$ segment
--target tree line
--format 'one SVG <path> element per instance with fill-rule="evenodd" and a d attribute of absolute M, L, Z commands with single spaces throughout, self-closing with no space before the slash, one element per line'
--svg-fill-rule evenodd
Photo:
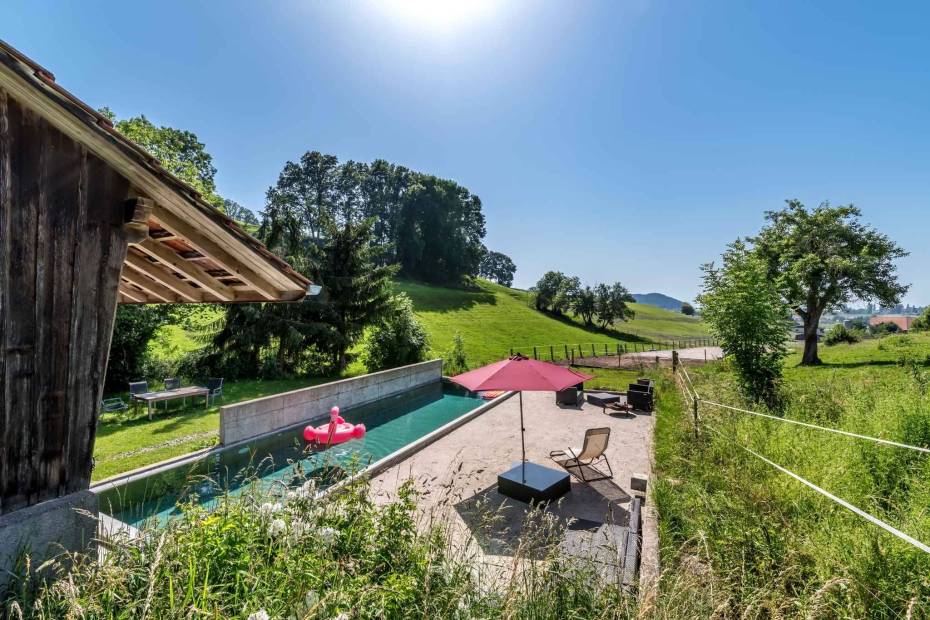
<path fill-rule="evenodd" d="M 603 329 L 618 321 L 626 321 L 634 318 L 636 312 L 627 305 L 635 301 L 627 289 L 619 282 L 611 284 L 600 283 L 595 286 L 582 286 L 580 279 L 575 276 L 566 276 L 563 272 L 549 271 L 542 276 L 532 289 L 535 309 L 561 316 L 570 311 L 580 317 L 586 326 L 594 326 L 596 321 Z"/>

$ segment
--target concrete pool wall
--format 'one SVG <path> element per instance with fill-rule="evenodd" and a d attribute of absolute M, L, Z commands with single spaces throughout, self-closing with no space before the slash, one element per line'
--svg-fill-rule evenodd
<path fill-rule="evenodd" d="M 298 425 L 302 422 L 327 415 L 331 407 L 336 405 L 344 409 L 363 405 L 442 379 L 442 359 L 437 359 L 266 397 L 220 407 L 220 445 L 228 445 Z"/>

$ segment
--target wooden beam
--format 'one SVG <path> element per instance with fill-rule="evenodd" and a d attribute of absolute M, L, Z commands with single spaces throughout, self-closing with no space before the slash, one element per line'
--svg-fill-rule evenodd
<path fill-rule="evenodd" d="M 118 289 L 119 293 L 133 302 L 138 303 L 146 303 L 147 299 L 144 293 L 130 287 L 125 282 L 121 282 Z"/>
<path fill-rule="evenodd" d="M 134 247 L 163 264 L 180 273 L 223 302 L 236 301 L 236 292 L 224 284 L 209 275 L 200 267 L 186 260 L 172 250 L 151 239 L 146 239 Z"/>
<path fill-rule="evenodd" d="M 181 218 L 159 204 L 156 204 L 153 211 L 154 216 L 164 228 L 184 238 L 187 243 L 222 266 L 251 287 L 267 300 L 287 299 L 287 297 L 277 290 L 263 277 L 254 271 L 241 260 L 233 255 L 226 249 L 206 236 L 195 226 Z"/>
<path fill-rule="evenodd" d="M 166 303 L 177 303 L 178 299 L 174 292 L 160 284 L 138 273 L 131 269 L 123 269 L 122 278 L 128 282 L 144 290 L 149 296 Z"/>
<path fill-rule="evenodd" d="M 178 295 L 191 302 L 204 302 L 203 292 L 198 290 L 155 263 L 154 263 L 129 251 L 126 257 L 125 264 L 136 271 L 151 278 L 160 284 L 173 291 Z"/>
<path fill-rule="evenodd" d="M 127 239 L 129 243 L 135 243 L 147 237 L 149 229 L 148 222 L 154 202 L 148 198 L 140 197 L 136 197 L 128 199 L 124 205 L 125 211 L 125 221 L 124 228 L 127 233 Z"/>

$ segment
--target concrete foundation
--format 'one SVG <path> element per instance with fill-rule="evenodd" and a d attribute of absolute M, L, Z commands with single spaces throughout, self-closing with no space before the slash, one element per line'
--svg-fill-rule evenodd
<path fill-rule="evenodd" d="M 44 561 L 65 551 L 78 551 L 90 548 L 97 534 L 98 499 L 96 493 L 86 490 L 44 502 L 0 516 L 0 584 L 5 583 L 21 554 L 25 552 L 30 556 L 31 567 L 35 569 Z"/>
<path fill-rule="evenodd" d="M 441 380 L 442 372 L 442 360 L 438 359 L 266 397 L 222 407 L 220 411 L 220 441 L 224 446 L 294 426 L 304 422 L 328 415 L 329 409 L 335 405 L 345 409 L 366 404 L 429 383 Z"/>

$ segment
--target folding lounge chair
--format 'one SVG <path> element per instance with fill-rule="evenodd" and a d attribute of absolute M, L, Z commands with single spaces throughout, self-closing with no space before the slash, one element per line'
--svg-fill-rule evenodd
<path fill-rule="evenodd" d="M 599 480 L 610 479 L 614 476 L 608 460 L 604 454 L 608 445 L 610 433 L 610 427 L 592 428 L 586 431 L 582 448 L 568 448 L 564 450 L 557 450 L 550 452 L 550 458 L 567 470 L 577 467 L 579 476 L 585 483 Z M 601 477 L 587 478 L 584 471 L 586 467 L 598 473 Z M 609 474 L 603 474 L 594 467 L 601 462 L 606 464 Z"/>

